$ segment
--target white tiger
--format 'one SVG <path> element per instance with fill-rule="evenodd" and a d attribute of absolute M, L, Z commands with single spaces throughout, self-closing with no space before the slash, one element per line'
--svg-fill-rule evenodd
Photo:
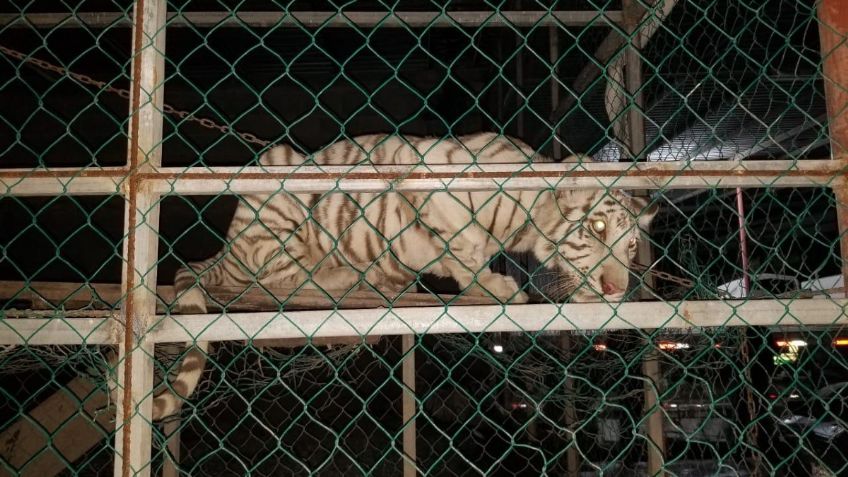
<path fill-rule="evenodd" d="M 182 313 L 205 313 L 204 286 L 245 286 L 258 283 L 270 288 L 287 288 L 305 283 L 328 290 L 347 290 L 366 282 L 381 291 L 398 292 L 413 286 L 420 272 L 453 278 L 466 293 L 490 295 L 504 302 L 523 303 L 529 298 L 513 278 L 492 272 L 488 265 L 491 257 L 504 250 L 512 252 L 531 252 L 543 263 L 560 273 L 572 302 L 620 301 L 628 285 L 630 267 L 640 236 L 637 224 L 646 229 L 656 212 L 656 206 L 646 207 L 646 201 L 615 190 L 551 190 L 543 191 L 358 193 L 243 195 L 227 233 L 227 246 L 211 259 L 192 263 L 176 272 L 177 308 Z M 382 164 L 499 163 L 527 163 L 529 159 L 546 161 L 520 140 L 490 133 L 483 133 L 450 139 L 372 135 L 356 137 L 331 144 L 308 160 L 287 145 L 273 147 L 260 157 L 260 165 L 338 165 L 364 163 Z M 208 342 L 197 342 L 184 356 L 170 386 L 154 397 L 154 421 L 178 412 L 184 399 L 191 396 L 204 370 Z"/>

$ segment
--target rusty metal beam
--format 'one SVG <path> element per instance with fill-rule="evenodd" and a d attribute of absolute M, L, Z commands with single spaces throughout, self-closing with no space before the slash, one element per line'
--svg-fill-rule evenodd
<path fill-rule="evenodd" d="M 831 297 L 785 300 L 720 300 L 653 302 L 546 304 L 519 305 L 415 306 L 338 310 L 329 318 L 326 310 L 234 313 L 225 312 L 202 315 L 157 315 L 155 319 L 160 325 L 148 335 L 149 341 L 157 343 L 184 342 L 199 339 L 210 341 L 271 340 L 306 337 L 349 337 L 419 334 L 585 330 L 648 329 L 689 329 L 706 327 L 775 326 L 827 326 L 848 325 L 848 316 L 844 313 L 848 300 Z M 14 319 L 0 327 L 0 343 L 18 344 L 30 337 L 25 334 L 61 319 Z M 86 342 L 84 336 L 89 335 L 98 341 L 105 340 L 105 335 L 99 331 L 106 319 L 85 319 L 73 325 L 80 334 L 76 342 L 68 332 L 66 344 Z"/>
<path fill-rule="evenodd" d="M 830 134 L 831 152 L 834 158 L 844 157 L 848 149 L 848 43 L 848 11 L 843 0 L 822 0 L 818 7 L 819 29 L 828 120 Z M 848 192 L 844 183 L 841 183 L 833 189 L 837 200 L 837 215 L 840 237 L 840 248 L 842 260 L 842 272 L 844 281 L 848 286 Z"/>
<path fill-rule="evenodd" d="M 269 167 L 158 168 L 155 172 L 136 173 L 135 178 L 152 192 L 163 194 L 196 194 L 271 193 L 283 190 L 294 193 L 337 191 L 360 192 L 381 192 L 390 188 L 397 191 L 464 190 L 516 190 L 617 188 L 622 189 L 681 189 L 755 187 L 830 187 L 842 185 L 848 166 L 844 161 L 820 160 L 779 160 L 749 162 L 727 161 L 672 161 L 629 163 L 568 163 L 492 164 L 469 165 Z M 108 195 L 118 193 L 126 194 L 129 182 L 121 169 L 98 172 L 94 177 L 81 173 L 85 170 L 69 169 L 48 171 L 16 170 L 0 171 L 0 195 L 31 196 L 60 195 Z"/>
<path fill-rule="evenodd" d="M 141 182 L 140 173 L 153 171 L 161 165 L 163 121 L 165 33 L 166 0 L 135 0 L 132 38 L 132 62 L 128 159 L 129 173 L 126 177 L 125 234 L 122 271 L 123 319 L 118 330 L 121 336 L 118 348 L 116 382 L 110 382 L 110 388 L 121 391 L 122 399 L 116 406 L 116 425 L 114 475 L 125 477 L 148 477 L 151 473 L 153 365 L 154 343 L 148 339 L 147 329 L 156 312 L 157 250 L 158 246 L 159 196 Z"/>

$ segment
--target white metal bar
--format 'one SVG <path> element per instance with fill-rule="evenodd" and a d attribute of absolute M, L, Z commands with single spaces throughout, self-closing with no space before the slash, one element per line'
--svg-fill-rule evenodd
<path fill-rule="evenodd" d="M 110 195 L 123 192 L 122 186 L 126 181 L 121 177 L 88 177 L 84 176 L 68 177 L 0 177 L 0 196 L 12 195 L 22 196 L 89 195 Z"/>
<path fill-rule="evenodd" d="M 479 26 L 496 27 L 512 26 L 521 27 L 562 25 L 567 26 L 608 26 L 620 22 L 622 17 L 621 11 L 578 10 L 574 11 L 499 11 L 409 12 L 368 12 L 358 11 L 342 12 L 303 11 L 283 12 L 277 11 L 209 12 L 168 12 L 168 26 L 179 27 L 242 27 L 247 26 L 264 28 L 275 27 L 326 27 L 339 28 L 355 26 L 368 28 L 378 26 L 383 28 L 414 27 L 451 27 L 457 25 L 465 27 L 475 27 Z M 0 14 L 0 26 L 48 28 L 60 27 L 67 28 L 86 27 L 90 28 L 127 27 L 132 26 L 132 18 L 120 12 L 89 12 L 67 13 L 53 13 Z"/>
<path fill-rule="evenodd" d="M 404 166 L 342 166 L 161 168 L 156 172 L 141 174 L 152 192 L 162 194 L 194 194 L 245 193 L 286 191 L 296 193 L 307 193 L 334 190 L 355 192 L 384 191 L 390 187 L 396 191 L 463 190 L 535 190 L 553 187 L 561 189 L 599 188 L 642 189 L 681 189 L 755 187 L 834 187 L 844 183 L 843 176 L 848 169 L 841 161 L 823 160 L 777 160 L 773 161 L 678 161 L 623 163 L 560 163 L 453 165 Z M 72 195 L 106 195 L 125 192 L 126 179 L 117 175 L 113 177 L 70 177 L 32 177 L 33 171 L 0 170 L 0 194 L 17 196 Z"/>
<path fill-rule="evenodd" d="M 146 189 L 138 178 L 139 174 L 161 166 L 163 122 L 165 31 L 167 0 L 136 0 L 132 40 L 132 72 L 128 158 L 129 174 L 126 200 L 122 278 L 124 324 L 118 354 L 118 387 L 123 393 L 122 402 L 117 404 L 114 471 L 115 477 L 148 477 L 151 471 L 153 366 L 154 344 L 148 340 L 146 331 L 156 312 L 157 259 L 159 215 L 159 195 Z"/>
<path fill-rule="evenodd" d="M 592 303 L 554 305 L 548 304 L 532 305 L 433 307 L 417 307 L 386 309 L 365 309 L 330 311 L 318 310 L 313 311 L 161 316 L 159 325 L 150 333 L 154 342 L 183 342 L 198 339 L 205 341 L 290 338 L 309 336 L 332 337 L 372 335 L 437 334 L 447 333 L 587 330 L 602 329 L 686 328 L 724 326 L 833 325 L 848 323 L 844 310 L 848 300 L 781 300 L 664 302 L 633 302 L 616 304 Z"/>
<path fill-rule="evenodd" d="M 151 178 L 159 176 L 172 176 L 176 178 L 204 179 L 201 175 L 226 174 L 230 175 L 269 174 L 358 174 L 378 173 L 389 174 L 429 173 L 435 174 L 488 173 L 517 173 L 527 171 L 586 175 L 591 174 L 627 173 L 633 170 L 663 173 L 678 173 L 684 171 L 690 175 L 700 172 L 707 174 L 719 172 L 731 175 L 740 175 L 748 171 L 760 171 L 804 173 L 816 174 L 827 172 L 838 175 L 848 170 L 848 166 L 841 166 L 830 159 L 810 159 L 806 160 L 718 161 L 683 161 L 619 162 L 596 162 L 592 161 L 560 163 L 548 162 L 514 163 L 441 164 L 391 165 L 359 165 L 355 166 L 341 165 L 310 166 L 195 167 L 191 168 L 165 167 L 157 169 L 156 173 L 144 174 L 143 178 Z"/>
<path fill-rule="evenodd" d="M 845 312 L 848 299 L 812 299 L 730 301 L 650 302 L 631 302 L 615 304 L 509 305 L 417 307 L 337 310 L 158 316 L 156 328 L 148 333 L 150 342 L 184 342 L 198 338 L 210 341 L 236 341 L 250 337 L 258 339 L 301 338 L 308 335 L 319 337 L 342 337 L 346 336 L 460 333 L 469 332 L 562 331 L 605 329 L 649 329 L 653 328 L 682 329 L 721 326 L 818 326 L 822 327 L 848 324 L 848 316 Z M 105 327 L 107 319 L 28 319 L 0 319 L 0 344 L 107 344 L 114 343 Z"/>
<path fill-rule="evenodd" d="M 720 161 L 684 162 L 598 163 L 536 163 L 531 165 L 489 164 L 471 167 L 467 165 L 393 166 L 259 167 L 208 168 L 205 172 L 174 168 L 160 169 L 159 174 L 145 176 L 152 190 L 162 194 L 186 194 L 255 193 L 285 191 L 293 193 L 314 193 L 332 190 L 356 192 L 452 190 L 456 191 L 515 190 L 612 188 L 629 189 L 665 189 L 759 187 L 810 187 L 831 186 L 842 181 L 845 165 L 828 160 L 807 160 L 803 161 L 758 161 L 754 163 Z"/>
<path fill-rule="evenodd" d="M 146 193 L 138 195 L 134 211 L 128 203 L 125 214 L 136 214 L 135 246 L 133 251 L 125 245 L 124 256 L 133 255 L 134 261 L 125 260 L 122 288 L 127 295 L 132 295 L 132 305 L 129 304 L 129 297 L 124 302 L 125 324 L 128 316 L 133 316 L 132 326 L 122 326 L 122 334 L 131 334 L 129 347 L 126 339 L 119 340 L 118 375 L 118 387 L 123 390 L 125 401 L 129 393 L 130 415 L 126 416 L 123 402 L 117 403 L 115 477 L 137 476 L 149 477 L 150 469 L 152 438 L 152 428 L 151 424 L 152 406 L 154 342 L 148 339 L 146 331 L 155 313 L 156 301 L 155 288 L 157 273 L 158 220 L 159 214 L 158 197 Z M 128 422 L 130 430 L 129 449 L 122 437 Z M 124 368 L 131 364 L 129 384 Z M 127 286 L 130 273 L 135 275 L 131 288 Z M 128 468 L 123 464 L 126 459 L 129 463 Z M 131 355 L 131 363 L 126 359 Z"/>
<path fill-rule="evenodd" d="M 105 318 L 68 318 L 64 319 L 56 318 L 8 318 L 0 320 L 0 346 L 11 345 L 75 345 L 82 344 L 91 345 L 114 344 L 115 338 L 112 332 L 111 319 Z"/>
<path fill-rule="evenodd" d="M 179 467 L 181 448 L 181 430 L 182 424 L 181 417 L 178 415 L 169 419 L 163 426 L 163 433 L 166 437 L 167 441 L 167 453 L 163 460 L 162 477 L 180 477 Z"/>

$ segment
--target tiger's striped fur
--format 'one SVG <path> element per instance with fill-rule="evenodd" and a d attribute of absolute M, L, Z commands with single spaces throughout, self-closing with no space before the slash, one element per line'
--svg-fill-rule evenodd
<path fill-rule="evenodd" d="M 214 257 L 178 270 L 175 280 L 179 312 L 206 312 L 203 287 L 221 285 L 251 286 L 257 282 L 269 288 L 290 288 L 304 283 L 327 290 L 348 290 L 365 282 L 387 293 L 403 291 L 414 285 L 419 272 L 453 278 L 466 293 L 487 294 L 505 302 L 524 303 L 528 298 L 513 278 L 492 272 L 488 266 L 490 258 L 502 251 L 532 252 L 538 259 L 566 277 L 563 282 L 572 301 L 619 301 L 627 288 L 630 263 L 635 254 L 638 237 L 637 221 L 646 228 L 656 209 L 645 210 L 645 201 L 617 191 L 591 190 L 540 191 L 369 193 L 242 195 L 227 235 L 227 247 Z M 477 134 L 449 140 L 378 135 L 362 136 L 332 144 L 308 160 L 289 146 L 276 146 L 260 156 L 261 165 L 344 164 L 427 164 L 526 163 L 529 159 L 546 161 L 520 140 L 492 134 Z M 170 388 L 154 397 L 154 420 L 177 413 L 183 400 L 192 394 L 203 372 L 208 343 L 198 341 L 185 356 Z M 585 225 L 601 219 L 608 226 L 600 233 Z"/>

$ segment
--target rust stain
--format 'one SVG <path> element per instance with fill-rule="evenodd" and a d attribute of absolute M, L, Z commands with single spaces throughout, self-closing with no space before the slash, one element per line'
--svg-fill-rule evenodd
<path fill-rule="evenodd" d="M 125 168 L 0 171 L 0 178 L 20 179 L 37 178 L 109 177 L 119 179 L 136 177 L 140 180 L 224 180 L 241 179 L 254 180 L 277 179 L 334 180 L 342 179 L 357 180 L 451 179 L 465 178 L 476 179 L 543 178 L 553 179 L 574 178 L 609 178 L 638 177 L 658 180 L 679 177 L 797 177 L 839 178 L 848 173 L 848 166 L 844 157 L 839 157 L 829 166 L 813 169 L 799 170 L 746 168 L 725 170 L 665 169 L 650 166 L 625 170 L 513 171 L 479 171 L 445 172 L 422 171 L 324 172 L 191 172 L 190 168 L 183 172 L 138 172 L 138 135 L 131 137 L 129 166 Z M 131 125 L 133 132 L 137 130 L 139 100 L 134 95 Z"/>
<path fill-rule="evenodd" d="M 136 215 L 139 179 L 138 175 L 139 157 L 139 147 L 138 136 L 140 129 L 140 119 L 139 115 L 141 86 L 142 56 L 142 45 L 145 11 L 145 0 L 137 0 L 135 7 L 134 23 L 132 84 L 131 121 L 129 155 L 128 213 L 127 220 L 128 227 L 127 236 L 126 298 L 124 305 L 125 328 L 124 333 L 124 380 L 122 409 L 123 413 L 123 440 L 122 473 L 123 477 L 129 477 L 131 472 L 131 433 L 132 401 L 132 351 L 134 347 L 134 315 L 135 261 Z"/>
<path fill-rule="evenodd" d="M 68 178 L 91 177 L 109 177 L 119 179 L 127 177 L 130 173 L 129 169 L 123 168 L 117 168 L 113 169 L 71 169 L 49 170 L 15 171 L 0 171 L 0 178 L 20 179 L 35 178 Z"/>
<path fill-rule="evenodd" d="M 75 169 L 20 171 L 0 171 L 0 179 L 20 179 L 43 178 L 68 179 L 81 178 L 111 178 L 121 181 L 126 179 L 132 189 L 131 182 L 163 180 L 294 180 L 385 180 L 392 181 L 415 180 L 491 179 L 536 178 L 556 180 L 572 178 L 604 178 L 613 179 L 629 177 L 645 178 L 656 182 L 681 177 L 729 178 L 750 177 L 778 178 L 783 177 L 811 177 L 826 180 L 841 179 L 846 173 L 845 167 L 835 164 L 831 167 L 814 170 L 769 170 L 759 169 L 706 171 L 702 170 L 665 170 L 647 169 L 596 171 L 522 171 L 518 172 L 500 171 L 434 172 L 249 172 L 242 173 L 188 172 L 137 172 L 139 155 L 137 138 L 133 135 L 130 147 L 130 167 L 111 169 Z M 132 124 L 133 130 L 137 130 L 137 111 L 133 115 Z"/>
<path fill-rule="evenodd" d="M 835 159 L 845 159 L 848 154 L 848 113 L 845 108 L 848 102 L 848 46 L 845 42 L 845 35 L 848 30 L 848 11 L 843 0 L 822 0 L 818 6 L 819 32 L 826 103 L 831 150 Z M 842 274 L 844 279 L 848 280 L 848 190 L 844 187 L 834 187 L 837 204 L 837 218 L 840 241 L 840 252 L 842 259 Z"/>
<path fill-rule="evenodd" d="M 487 179 L 540 178 L 559 179 L 568 178 L 605 178 L 642 177 L 658 180 L 679 177 L 805 177 L 834 178 L 842 176 L 846 171 L 835 164 L 833 168 L 826 168 L 819 170 L 740 170 L 718 171 L 688 170 L 632 170 L 620 171 L 616 170 L 606 171 L 531 171 L 511 172 L 507 171 L 467 172 L 330 172 L 323 173 L 314 172 L 251 172 L 247 173 L 181 172 L 139 173 L 138 177 L 142 180 L 275 180 L 297 179 L 302 180 L 392 180 L 419 179 Z"/>

